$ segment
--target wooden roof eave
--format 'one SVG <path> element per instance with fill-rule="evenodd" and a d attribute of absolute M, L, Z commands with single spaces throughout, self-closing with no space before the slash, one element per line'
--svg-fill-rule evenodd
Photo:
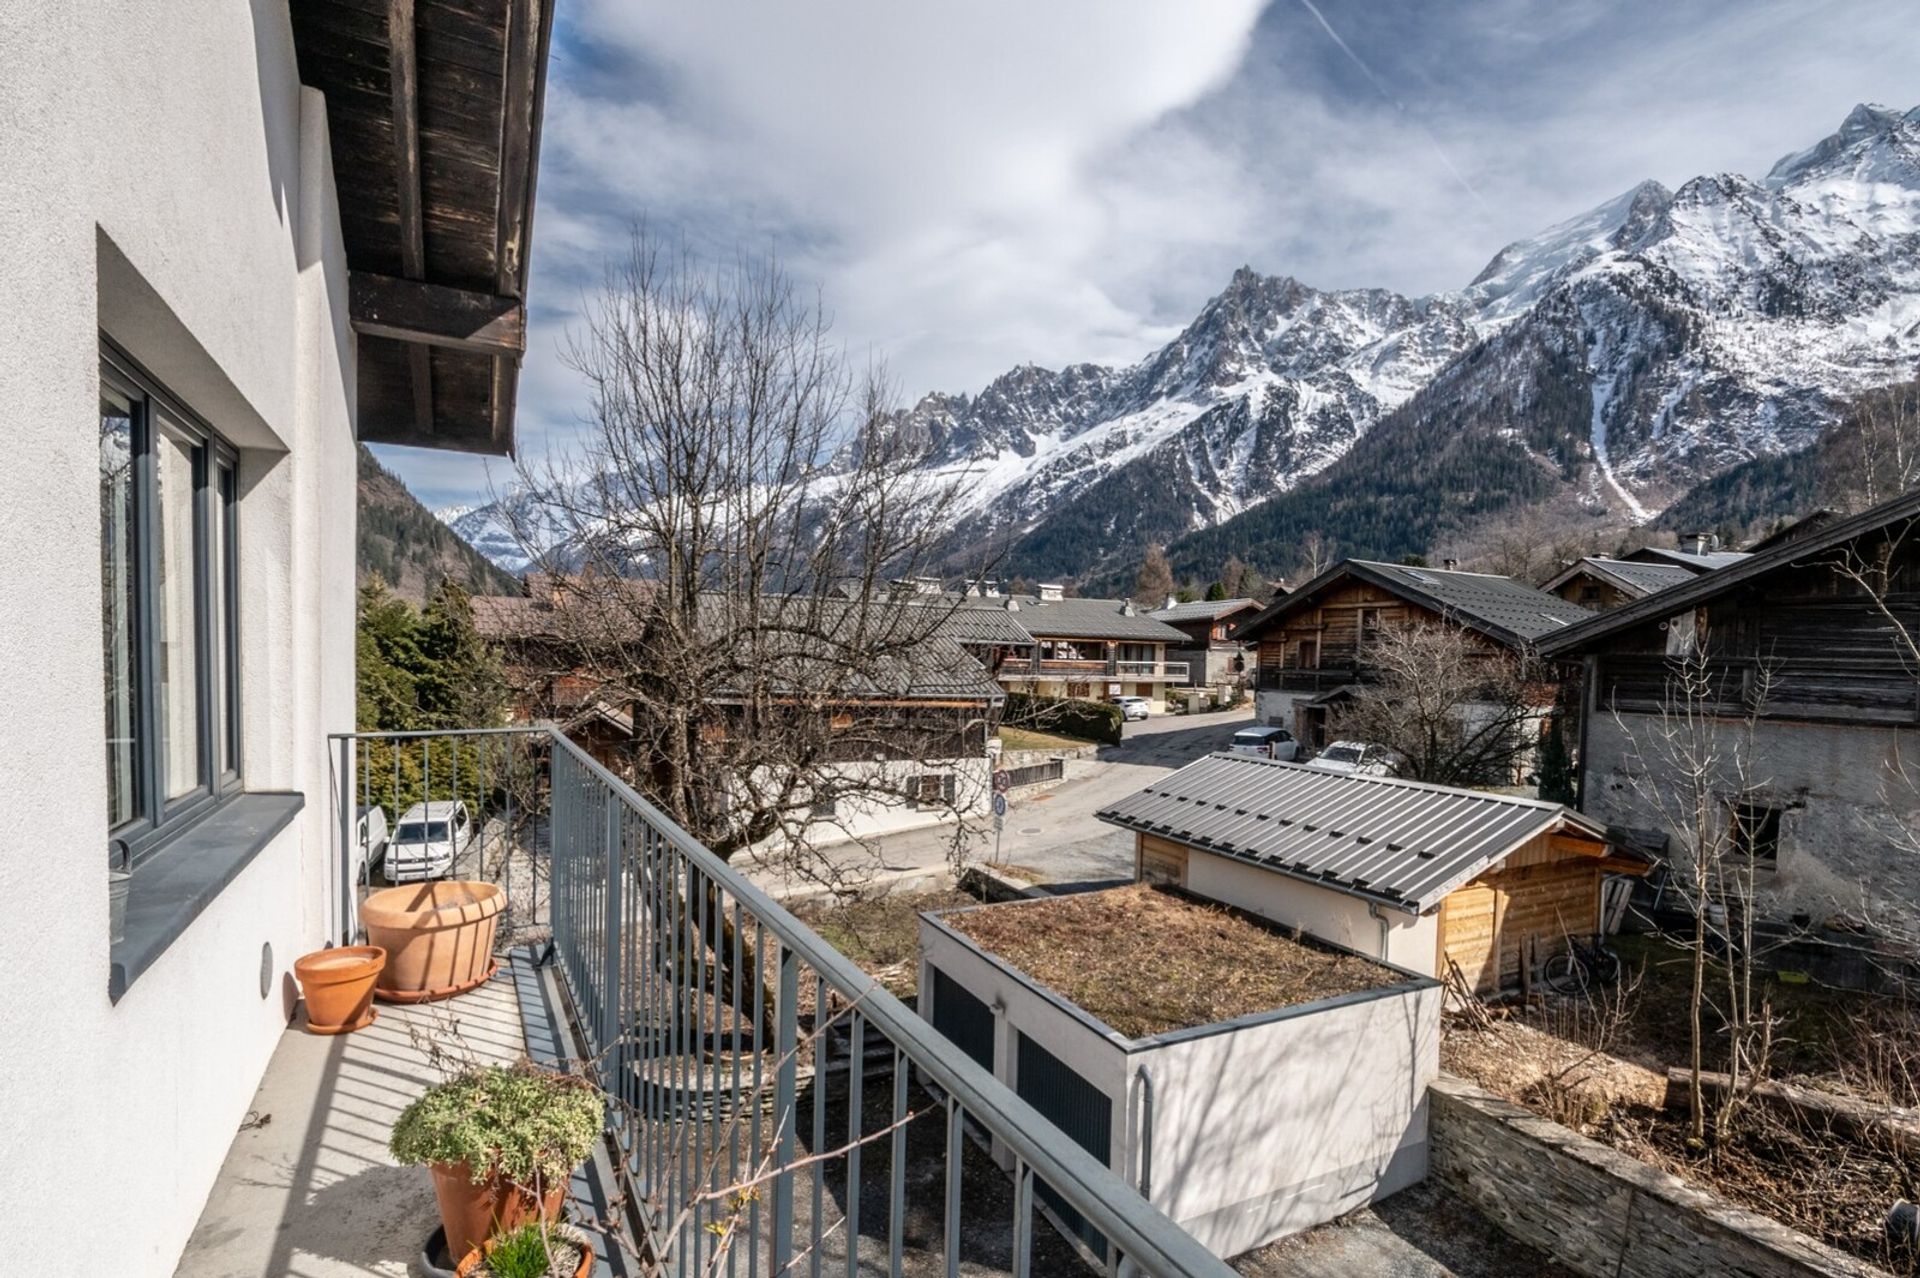
<path fill-rule="evenodd" d="M 334 166 L 349 270 L 349 315 L 359 340 L 358 432 L 363 441 L 512 457 L 519 363 L 525 348 L 529 250 L 554 0 L 385 0 L 384 15 L 361 0 L 309 0 L 289 8 L 302 81 L 324 93 L 333 127 Z"/>

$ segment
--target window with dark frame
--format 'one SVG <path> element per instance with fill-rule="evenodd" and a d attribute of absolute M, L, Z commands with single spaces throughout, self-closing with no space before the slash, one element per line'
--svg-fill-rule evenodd
<path fill-rule="evenodd" d="M 100 473 L 104 694 L 110 834 L 136 865 L 178 830 L 240 788 L 237 647 L 237 452 L 119 351 L 103 341 L 101 368 Z"/>
<path fill-rule="evenodd" d="M 1741 800 L 1731 804 L 1732 852 L 1742 859 L 1750 858 L 1758 869 L 1777 867 L 1780 847 L 1782 809 L 1762 802 Z"/>

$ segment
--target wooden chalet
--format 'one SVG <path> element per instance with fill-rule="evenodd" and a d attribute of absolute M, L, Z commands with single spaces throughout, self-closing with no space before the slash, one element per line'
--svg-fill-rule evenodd
<path fill-rule="evenodd" d="M 1853 517 L 1823 520 L 1740 561 L 1540 639 L 1542 655 L 1579 665 L 1583 684 L 1578 761 L 1581 808 L 1600 820 L 1681 846 L 1650 793 L 1671 782 L 1658 737 L 1665 717 L 1687 709 L 1675 677 L 1685 664 L 1704 677 L 1704 692 L 1692 708 L 1727 738 L 1715 779 L 1716 818 L 1759 863 L 1769 909 L 1816 918 L 1870 915 L 1882 907 L 1913 915 L 1920 900 L 1920 860 L 1914 856 L 1915 831 L 1920 831 L 1920 782 L 1910 762 L 1920 744 L 1920 495 L 1918 491 Z M 1872 591 L 1842 569 L 1864 568 Z"/>
<path fill-rule="evenodd" d="M 1512 659 L 1541 637 L 1591 616 L 1586 609 L 1555 595 L 1503 576 L 1347 559 L 1275 602 L 1240 627 L 1235 637 L 1257 645 L 1256 715 L 1264 722 L 1290 728 L 1299 739 L 1316 748 L 1326 745 L 1330 712 L 1347 690 L 1370 677 L 1367 642 L 1393 627 L 1426 622 L 1455 627 L 1492 660 Z"/>

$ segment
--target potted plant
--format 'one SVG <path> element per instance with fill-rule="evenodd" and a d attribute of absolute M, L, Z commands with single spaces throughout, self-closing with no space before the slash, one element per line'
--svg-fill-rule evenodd
<path fill-rule="evenodd" d="M 294 973 L 307 1004 L 309 1033 L 324 1035 L 349 1033 L 371 1024 L 376 1015 L 371 1005 L 376 982 L 386 962 L 386 952 L 378 946 L 350 946 L 326 949 L 301 956 L 294 962 Z"/>
<path fill-rule="evenodd" d="M 530 1219 L 557 1220 L 571 1172 L 588 1157 L 603 1128 L 602 1095 L 586 1079 L 545 1070 L 523 1063 L 472 1068 L 428 1090 L 400 1114 L 388 1145 L 395 1160 L 405 1165 L 426 1165 L 432 1173 L 449 1256 L 458 1258 L 481 1246 L 497 1231 L 510 1231 Z"/>
<path fill-rule="evenodd" d="M 456 1278 L 589 1278 L 595 1257 L 590 1241 L 578 1230 L 534 1220 L 492 1236 L 483 1247 L 469 1250 L 455 1269 Z"/>

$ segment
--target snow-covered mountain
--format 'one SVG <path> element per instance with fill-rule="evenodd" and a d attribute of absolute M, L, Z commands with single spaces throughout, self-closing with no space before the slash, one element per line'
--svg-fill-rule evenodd
<path fill-rule="evenodd" d="M 1696 481 L 1741 461 L 1803 447 L 1831 421 L 1840 398 L 1914 375 L 1920 366 L 1920 112 L 1858 106 L 1832 136 L 1782 159 L 1761 182 L 1728 173 L 1696 178 L 1672 191 L 1648 181 L 1589 212 L 1506 247 L 1463 289 L 1418 299 L 1383 290 L 1324 291 L 1243 268 L 1172 342 L 1131 367 L 1015 368 L 974 395 L 929 394 L 894 424 L 930 471 L 964 480 L 965 505 L 954 545 L 1010 541 L 1013 571 L 1068 574 L 1136 556 L 1139 546 L 1255 518 L 1260 508 L 1318 481 L 1351 453 L 1344 482 L 1365 465 L 1367 435 L 1382 420 L 1394 427 L 1397 464 L 1418 453 L 1422 430 L 1474 430 L 1518 448 L 1574 487 L 1590 508 L 1635 521 L 1649 519 Z M 518 545 L 501 544 L 499 514 L 483 506 L 452 525 L 504 566 L 517 567 Z"/>

